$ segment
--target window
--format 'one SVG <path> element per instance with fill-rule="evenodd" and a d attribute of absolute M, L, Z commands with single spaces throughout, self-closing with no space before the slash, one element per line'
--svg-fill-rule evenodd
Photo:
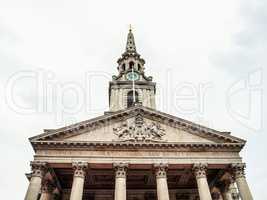
<path fill-rule="evenodd" d="M 134 62 L 132 60 L 129 64 L 129 69 L 132 69 L 134 66 Z"/>
<path fill-rule="evenodd" d="M 125 71 L 125 64 L 123 64 L 122 67 L 122 71 Z"/>
<path fill-rule="evenodd" d="M 134 105 L 134 103 L 136 102 L 138 102 L 138 94 L 135 90 L 135 92 L 133 91 L 129 91 L 127 94 L 127 107 L 135 106 Z M 135 98 L 135 102 L 133 97 L 134 94 L 132 93 L 135 93 Z"/>
<path fill-rule="evenodd" d="M 142 70 L 141 69 L 141 65 L 139 63 L 138 65 L 138 71 Z"/>

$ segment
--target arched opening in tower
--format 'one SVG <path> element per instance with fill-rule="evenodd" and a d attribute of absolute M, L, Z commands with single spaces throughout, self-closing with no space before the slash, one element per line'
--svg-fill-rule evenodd
<path fill-rule="evenodd" d="M 134 105 L 134 103 L 136 102 L 140 102 L 138 100 L 138 94 L 135 90 L 135 92 L 132 90 L 128 92 L 127 95 L 127 107 L 135 106 Z M 134 92 L 135 94 L 135 102 L 134 101 Z"/>
<path fill-rule="evenodd" d="M 132 70 L 134 66 L 134 62 L 132 60 L 129 64 L 129 69 L 131 69 Z"/>

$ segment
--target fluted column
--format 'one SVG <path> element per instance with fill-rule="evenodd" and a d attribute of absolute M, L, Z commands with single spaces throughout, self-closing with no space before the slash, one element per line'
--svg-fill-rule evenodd
<path fill-rule="evenodd" d="M 70 200 L 82 200 L 84 185 L 84 181 L 86 173 L 86 170 L 88 166 L 88 163 L 84 162 L 76 162 L 71 165 L 73 165 L 74 173 L 73 182 L 71 192 Z"/>
<path fill-rule="evenodd" d="M 223 199 L 226 200 L 238 200 L 239 198 L 238 192 L 237 191 L 237 187 L 236 189 L 234 181 L 232 178 L 228 178 L 230 179 L 224 181 L 224 187 L 222 189 L 223 195 Z"/>
<path fill-rule="evenodd" d="M 44 181 L 44 182 L 41 189 L 41 196 L 40 200 L 52 200 L 53 191 L 54 187 L 51 183 L 50 181 Z"/>
<path fill-rule="evenodd" d="M 229 183 L 225 183 L 224 187 L 222 187 L 221 192 L 222 190 L 223 198 L 225 200 L 233 200 L 232 195 L 230 189 L 230 184 Z"/>
<path fill-rule="evenodd" d="M 246 167 L 244 163 L 234 163 L 236 164 L 232 164 L 231 166 L 233 173 L 234 178 L 237 184 L 238 189 L 242 200 L 253 200 L 252 194 L 251 193 L 247 182 L 245 176 L 245 167 Z"/>
<path fill-rule="evenodd" d="M 32 171 L 30 183 L 25 197 L 24 200 L 37 200 L 39 194 L 41 189 L 42 180 L 47 170 L 47 163 L 44 162 L 34 161 L 30 163 L 32 164 L 31 165 Z"/>
<path fill-rule="evenodd" d="M 156 164 L 154 165 L 156 178 L 157 188 L 157 199 L 160 200 L 169 200 L 169 194 L 167 180 L 167 172 L 168 164 L 164 164 L 160 163 L 162 164 Z"/>
<path fill-rule="evenodd" d="M 194 174 L 196 178 L 198 189 L 200 200 L 212 200 L 210 191 L 206 176 L 207 164 L 197 163 L 199 164 L 194 164 L 193 169 Z"/>
<path fill-rule="evenodd" d="M 117 200 L 126 200 L 126 176 L 128 165 L 129 164 L 123 163 L 114 163 L 113 166 L 115 170 L 115 192 L 114 199 Z"/>

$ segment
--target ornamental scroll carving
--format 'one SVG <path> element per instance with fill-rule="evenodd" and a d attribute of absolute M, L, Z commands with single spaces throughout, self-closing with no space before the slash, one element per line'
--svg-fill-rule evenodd
<path fill-rule="evenodd" d="M 154 164 L 155 171 L 156 177 L 157 178 L 166 178 L 167 176 L 167 174 L 168 164 L 162 163 L 158 164 Z"/>
<path fill-rule="evenodd" d="M 202 178 L 206 178 L 206 173 L 208 165 L 209 164 L 203 163 L 197 163 L 193 165 L 193 171 L 195 175 L 195 176 L 197 179 Z"/>
<path fill-rule="evenodd" d="M 46 174 L 47 170 L 47 163 L 45 162 L 36 161 L 32 161 L 30 164 L 32 169 L 32 177 L 41 177 L 41 178 Z"/>
<path fill-rule="evenodd" d="M 86 162 L 78 161 L 80 162 L 76 162 L 72 163 L 72 164 L 74 171 L 74 177 L 80 177 L 84 178 L 86 174 L 86 171 L 88 167 L 88 163 Z"/>
<path fill-rule="evenodd" d="M 245 163 L 233 163 L 235 164 L 231 164 L 231 166 L 233 173 L 235 179 L 241 178 L 245 178 L 245 167 L 246 167 Z"/>
<path fill-rule="evenodd" d="M 150 123 L 149 124 L 144 122 L 143 116 L 139 113 L 135 118 L 134 122 L 133 122 L 129 124 L 125 122 L 120 126 L 116 128 L 113 129 L 114 134 L 117 135 L 120 141 L 141 142 L 162 142 L 164 138 L 162 138 L 165 134 L 165 130 L 158 124 L 154 122 Z"/>
<path fill-rule="evenodd" d="M 115 174 L 116 178 L 126 178 L 126 174 L 128 166 L 128 164 L 126 163 L 115 163 L 114 162 L 113 167 L 115 170 Z"/>

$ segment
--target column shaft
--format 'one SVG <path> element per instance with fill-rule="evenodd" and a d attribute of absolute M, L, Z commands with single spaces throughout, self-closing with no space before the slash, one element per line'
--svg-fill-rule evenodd
<path fill-rule="evenodd" d="M 24 200 L 37 200 L 39 194 L 41 190 L 41 186 L 43 177 L 46 171 L 46 168 L 47 164 L 43 162 L 31 162 L 32 171 L 32 175 L 28 189 L 25 197 Z"/>
<path fill-rule="evenodd" d="M 158 200 L 169 200 L 169 194 L 167 182 L 167 176 L 166 172 L 168 165 L 166 164 L 156 164 L 154 165 L 155 169 L 156 176 L 157 192 L 157 196 Z"/>
<path fill-rule="evenodd" d="M 117 200 L 126 200 L 126 194 L 127 196 L 126 187 L 126 172 L 128 165 L 129 164 L 123 163 L 114 163 L 113 166 L 115 170 L 115 192 L 114 199 Z"/>
<path fill-rule="evenodd" d="M 232 164 L 232 168 L 235 180 L 240 194 L 242 200 L 253 200 L 252 194 L 251 193 L 247 182 L 245 176 L 245 164 L 243 163 L 235 163 L 237 164 Z"/>
<path fill-rule="evenodd" d="M 40 200 L 52 200 L 53 191 L 54 187 L 50 181 L 49 180 L 45 180 L 44 182 L 43 180 L 43 183 L 41 191 L 42 191 Z"/>
<path fill-rule="evenodd" d="M 84 162 L 75 162 L 74 164 L 73 162 L 74 174 L 74 175 L 72 187 L 71 191 L 70 200 L 82 200 L 83 195 L 84 183 L 84 182 L 86 171 L 88 164 Z"/>
<path fill-rule="evenodd" d="M 115 189 L 115 200 L 126 200 L 126 179 L 124 178 L 116 178 Z"/>
<path fill-rule="evenodd" d="M 82 200 L 83 192 L 84 182 L 84 178 L 82 177 L 74 177 L 72 186 L 70 200 Z"/>
<path fill-rule="evenodd" d="M 233 200 L 232 195 L 230 191 L 226 191 L 223 195 L 224 200 Z"/>
<path fill-rule="evenodd" d="M 238 177 L 240 178 L 236 178 L 237 187 L 238 187 L 242 200 L 253 200 L 253 198 L 250 191 L 249 187 L 245 178 L 246 177 Z"/>
<path fill-rule="evenodd" d="M 41 196 L 40 200 L 52 200 L 52 193 L 44 192 L 46 193 L 42 193 Z"/>
<path fill-rule="evenodd" d="M 42 179 L 41 177 L 32 177 L 30 181 L 30 182 L 25 198 L 25 200 L 37 200 L 39 194 L 41 189 L 41 185 Z"/>
<path fill-rule="evenodd" d="M 237 193 L 237 188 L 236 188 L 233 180 L 232 179 L 231 177 L 230 181 L 226 182 L 226 185 L 223 191 L 224 191 L 223 194 L 223 199 L 226 200 L 238 200 L 239 198 L 238 191 Z"/>
<path fill-rule="evenodd" d="M 211 195 L 209 188 L 209 187 L 206 176 L 207 164 L 194 164 L 193 168 L 194 174 L 195 174 L 197 183 L 198 189 L 200 200 L 212 200 Z"/>

